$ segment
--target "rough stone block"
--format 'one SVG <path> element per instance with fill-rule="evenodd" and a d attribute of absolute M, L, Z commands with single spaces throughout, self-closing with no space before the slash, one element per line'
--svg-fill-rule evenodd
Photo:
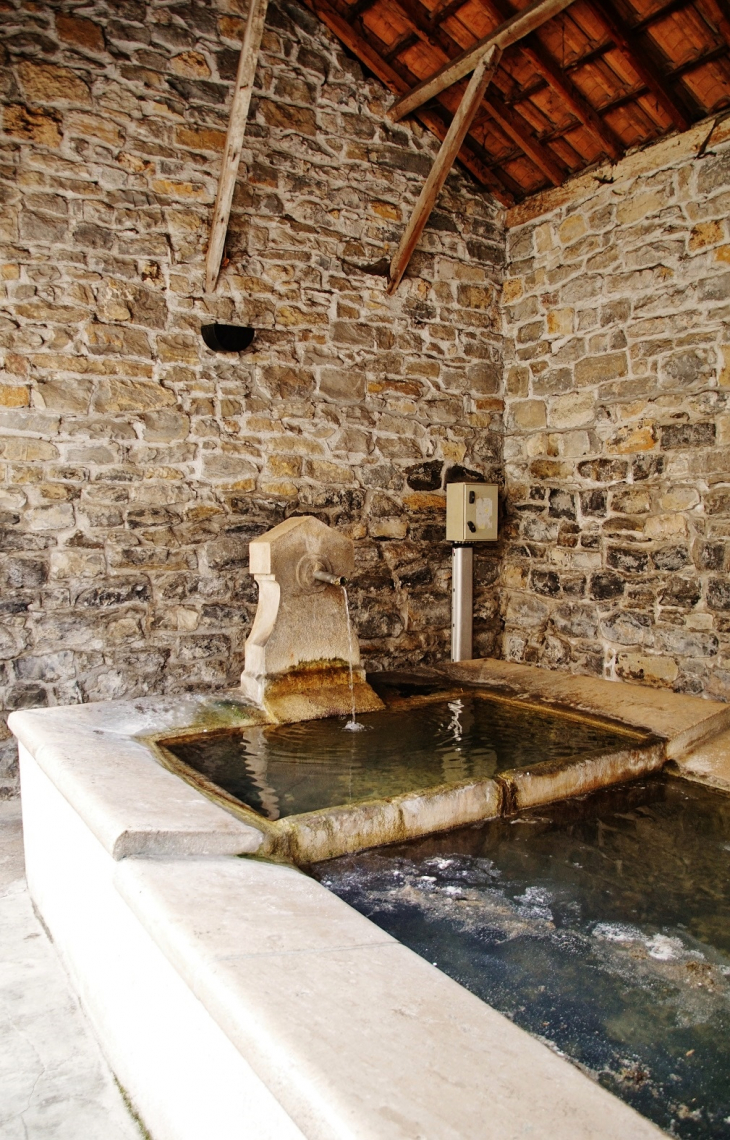
<path fill-rule="evenodd" d="M 366 390 L 366 379 L 364 371 L 357 369 L 325 368 L 320 371 L 319 390 L 321 394 L 333 400 L 351 402 L 358 402 L 364 398 Z"/>
<path fill-rule="evenodd" d="M 509 408 L 509 417 L 517 428 L 524 430 L 534 430 L 544 428 L 547 422 L 545 401 L 535 399 L 513 402 Z"/>
<path fill-rule="evenodd" d="M 18 66 L 18 73 L 23 93 L 31 103 L 37 103 L 45 107 L 50 103 L 65 102 L 88 105 L 91 101 L 89 87 L 72 69 L 58 65 L 27 60 L 22 60 Z"/>
<path fill-rule="evenodd" d="M 3 117 L 3 129 L 10 136 L 52 148 L 56 148 L 60 145 L 62 138 L 62 131 L 60 118 L 50 111 L 27 108 L 22 105 L 16 104 L 5 107 Z"/>
<path fill-rule="evenodd" d="M 712 446 L 715 440 L 716 429 L 714 423 L 708 422 L 693 424 L 686 423 L 666 426 L 661 429 L 661 446 L 666 449 L 687 448 L 694 448 Z"/>
<path fill-rule="evenodd" d="M 577 393 L 568 393 L 550 400 L 549 405 L 548 422 L 550 427 L 557 429 L 566 429 L 584 426 L 592 422 L 595 416 L 595 396 L 591 392 Z"/>
<path fill-rule="evenodd" d="M 575 380 L 577 384 L 584 386 L 618 378 L 627 374 L 628 364 L 625 352 L 616 352 L 598 356 L 588 357 L 578 361 L 575 366 Z"/>
<path fill-rule="evenodd" d="M 655 425 L 651 423 L 640 422 L 635 425 L 626 425 L 613 434 L 606 442 L 606 449 L 609 453 L 620 454 L 634 454 L 638 452 L 649 451 L 655 448 L 657 439 Z"/>
<path fill-rule="evenodd" d="M 95 53 L 103 53 L 105 49 L 105 41 L 101 27 L 90 19 L 57 13 L 55 19 L 56 30 L 60 40 L 88 50 Z"/>
<path fill-rule="evenodd" d="M 141 412 L 153 409 L 158 409 L 174 405 L 175 401 L 174 393 L 158 384 L 147 383 L 143 381 L 121 380 L 105 380 L 100 383 L 93 401 L 93 407 L 96 412 L 103 413 Z"/>
<path fill-rule="evenodd" d="M 607 554 L 607 562 L 609 566 L 628 574 L 641 574 L 647 570 L 649 561 L 648 554 L 636 549 L 627 547 L 610 547 Z"/>
<path fill-rule="evenodd" d="M 619 676 L 627 680 L 644 682 L 650 684 L 665 686 L 671 686 L 679 674 L 679 668 L 673 657 L 626 652 L 617 654 L 616 671 Z"/>

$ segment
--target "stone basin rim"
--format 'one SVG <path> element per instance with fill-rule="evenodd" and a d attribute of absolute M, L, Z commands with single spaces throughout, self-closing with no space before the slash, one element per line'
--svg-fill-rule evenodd
<path fill-rule="evenodd" d="M 248 727 L 278 727 L 254 708 L 252 718 L 241 725 L 201 729 L 194 725 L 180 733 L 163 732 L 136 737 L 148 747 L 161 765 L 263 836 L 257 856 L 303 865 L 378 846 L 383 846 L 477 822 L 516 814 L 522 807 L 582 794 L 608 783 L 616 783 L 658 770 L 666 760 L 666 739 L 611 717 L 574 710 L 499 691 L 493 692 L 484 686 L 463 685 L 457 688 L 397 699 L 385 706 L 396 718 L 398 712 L 470 696 L 611 730 L 627 739 L 627 747 L 536 762 L 527 768 L 505 769 L 491 777 L 415 787 L 391 796 L 373 796 L 355 803 L 329 806 L 274 820 L 267 819 L 178 758 L 172 750 L 175 744 L 192 740 L 244 733 Z"/>

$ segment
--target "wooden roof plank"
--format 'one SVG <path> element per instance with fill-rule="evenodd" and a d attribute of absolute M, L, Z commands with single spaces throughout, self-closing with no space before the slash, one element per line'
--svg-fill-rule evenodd
<path fill-rule="evenodd" d="M 603 20 L 615 44 L 627 58 L 638 76 L 652 92 L 671 118 L 678 129 L 685 130 L 691 125 L 692 116 L 679 97 L 669 87 L 656 66 L 647 54 L 645 47 L 619 14 L 612 0 L 583 0 Z"/>
<path fill-rule="evenodd" d="M 521 48 L 530 58 L 552 88 L 558 93 L 569 108 L 600 143 L 609 157 L 617 158 L 624 152 L 620 141 L 567 75 L 561 72 L 557 64 L 539 41 L 530 36 L 530 41 Z"/>
<path fill-rule="evenodd" d="M 387 62 L 391 62 L 419 41 L 418 35 L 414 31 L 410 30 L 405 33 L 384 53 L 383 57 Z"/>
<path fill-rule="evenodd" d="M 720 3 L 720 0 L 698 0 L 698 6 L 701 12 L 707 16 L 712 24 L 714 24 L 720 34 L 726 43 L 730 44 L 730 12 L 727 4 Z"/>
<path fill-rule="evenodd" d="M 394 103 L 388 113 L 395 122 L 413 111 L 471 72 L 482 57 L 493 46 L 498 46 L 501 50 L 518 41 L 571 4 L 574 0 L 533 0 L 532 4 L 512 17 L 471 47 L 467 49 Z"/>

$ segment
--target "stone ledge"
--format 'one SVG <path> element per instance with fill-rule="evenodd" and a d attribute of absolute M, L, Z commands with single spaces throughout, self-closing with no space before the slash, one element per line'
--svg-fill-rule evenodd
<path fill-rule="evenodd" d="M 437 1136 L 446 1140 L 489 1135 L 513 1140 L 528 1133 L 563 1140 L 616 1140 L 660 1137 L 660 1131 L 532 1037 L 297 870 L 258 861 L 222 858 L 167 861 L 126 860 L 115 869 L 115 886 L 155 943 L 306 1136 L 326 1140 L 352 1135 L 386 1137 Z"/>
<path fill-rule="evenodd" d="M 629 727 L 646 731 L 667 741 L 666 754 L 669 759 L 677 760 L 730 727 L 730 705 L 693 696 L 654 689 L 640 685 L 557 671 L 495 659 L 483 659 L 440 666 L 441 674 L 472 685 L 486 686 L 515 698 L 622 722 Z"/>
<path fill-rule="evenodd" d="M 16 712 L 10 718 L 12 731 L 111 856 L 117 860 L 136 855 L 211 855 L 252 853 L 258 850 L 264 837 L 159 765 L 149 747 L 136 738 L 148 733 L 186 728 L 193 719 L 202 722 L 222 704 L 221 698 L 184 697 L 169 699 L 151 697 L 139 700 Z M 238 697 L 239 707 L 255 719 L 257 710 L 247 710 Z"/>

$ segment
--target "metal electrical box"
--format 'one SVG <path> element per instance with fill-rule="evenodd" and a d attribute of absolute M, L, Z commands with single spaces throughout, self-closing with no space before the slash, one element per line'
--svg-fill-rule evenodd
<path fill-rule="evenodd" d="M 498 487 L 494 485 L 470 483 L 449 483 L 446 488 L 447 493 L 446 516 L 446 539 L 453 542 L 464 543 L 487 541 L 496 541 L 498 537 Z"/>

